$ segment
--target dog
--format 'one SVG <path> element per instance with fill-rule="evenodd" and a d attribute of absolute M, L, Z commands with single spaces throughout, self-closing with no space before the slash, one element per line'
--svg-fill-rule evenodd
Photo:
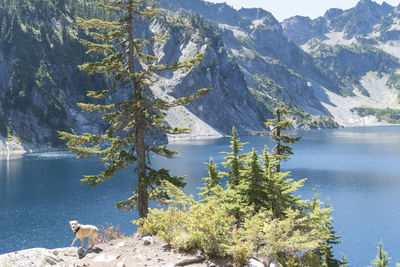
<path fill-rule="evenodd" d="M 93 248 L 97 239 L 98 239 L 99 234 L 99 230 L 96 226 L 90 225 L 83 225 L 81 224 L 77 221 L 70 221 L 69 223 L 72 230 L 76 236 L 71 245 L 71 248 L 77 240 L 80 239 L 81 243 L 81 248 L 85 249 L 84 248 L 84 238 L 87 237 L 89 238 L 89 242 L 90 246 L 89 248 Z"/>

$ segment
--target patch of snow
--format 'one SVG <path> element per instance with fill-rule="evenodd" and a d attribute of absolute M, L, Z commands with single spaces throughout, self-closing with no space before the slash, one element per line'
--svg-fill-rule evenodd
<path fill-rule="evenodd" d="M 251 27 L 250 25 L 250 29 L 257 29 L 259 26 L 264 24 L 264 19 L 258 19 L 253 21 Z"/>
<path fill-rule="evenodd" d="M 244 38 L 248 37 L 248 35 L 238 27 L 232 26 L 233 25 L 223 24 L 218 24 L 219 29 L 228 30 L 232 31 L 234 36 L 237 38 L 239 37 Z"/>
<path fill-rule="evenodd" d="M 388 31 L 399 31 L 400 29 L 400 17 L 395 17 L 397 18 L 394 18 L 390 27 Z"/>
<path fill-rule="evenodd" d="M 311 50 L 308 42 L 304 44 L 299 47 L 305 52 L 310 54 L 312 52 L 312 48 Z"/>
<path fill-rule="evenodd" d="M 356 40 L 355 38 L 349 39 L 347 39 L 344 37 L 345 33 L 343 32 L 328 32 L 330 33 L 326 33 L 325 35 L 327 39 L 322 42 L 328 45 L 343 45 L 348 46 L 354 43 Z"/>
<path fill-rule="evenodd" d="M 388 53 L 395 57 L 400 58 L 400 41 L 396 40 L 397 41 L 390 41 L 385 43 L 381 43 L 375 46 L 376 47 L 380 49 L 381 49 L 387 53 Z"/>

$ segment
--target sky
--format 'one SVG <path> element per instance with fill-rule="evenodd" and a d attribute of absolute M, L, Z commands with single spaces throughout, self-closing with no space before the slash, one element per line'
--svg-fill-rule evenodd
<path fill-rule="evenodd" d="M 292 16 L 296 15 L 307 16 L 314 18 L 321 16 L 325 13 L 325 11 L 331 8 L 335 8 L 346 9 L 353 7 L 357 4 L 358 0 L 208 0 L 206 1 L 217 3 L 225 2 L 231 6 L 237 9 L 244 7 L 260 7 L 270 12 L 280 21 Z M 400 4 L 400 0 L 386 0 L 385 2 L 393 6 L 397 6 Z M 380 4 L 385 1 L 374 0 Z"/>

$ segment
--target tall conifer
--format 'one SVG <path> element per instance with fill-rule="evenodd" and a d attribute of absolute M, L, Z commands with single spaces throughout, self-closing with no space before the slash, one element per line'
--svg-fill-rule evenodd
<path fill-rule="evenodd" d="M 150 50 L 152 43 L 166 41 L 167 35 L 155 35 L 148 39 L 142 39 L 142 32 L 138 32 L 136 26 L 140 20 L 155 18 L 160 11 L 154 6 L 154 0 L 99 0 L 98 5 L 107 13 L 107 17 L 112 19 L 106 20 L 97 18 L 87 19 L 78 18 L 78 24 L 88 30 L 94 41 L 82 40 L 88 48 L 87 53 L 100 55 L 99 60 L 82 64 L 80 69 L 90 74 L 104 73 L 114 81 L 110 89 L 87 92 L 88 96 L 95 99 L 103 98 L 112 91 L 125 87 L 131 88 L 133 96 L 126 100 L 103 104 L 80 103 L 79 106 L 86 112 L 100 112 L 103 118 L 109 125 L 104 134 L 94 134 L 86 133 L 79 135 L 64 132 L 60 133 L 62 139 L 67 140 L 67 144 L 70 150 L 78 154 L 78 158 L 85 158 L 95 155 L 105 164 L 105 170 L 98 174 L 85 176 L 82 181 L 94 186 L 106 180 L 113 178 L 118 172 L 134 163 L 137 176 L 138 188 L 128 200 L 118 203 L 116 207 L 127 209 L 138 208 L 140 219 L 147 216 L 149 199 L 160 197 L 156 188 L 161 185 L 163 180 L 167 180 L 178 187 L 183 185 L 182 178 L 170 176 L 168 171 L 151 169 L 148 159 L 150 152 L 167 157 L 171 157 L 176 153 L 162 146 L 146 143 L 145 139 L 150 133 L 161 132 L 168 134 L 178 134 L 187 132 L 188 128 L 172 128 L 164 123 L 164 119 L 169 108 L 189 103 L 196 98 L 206 93 L 211 89 L 202 89 L 193 95 L 171 101 L 161 99 L 151 94 L 150 86 L 162 79 L 159 73 L 169 70 L 175 71 L 181 69 L 188 71 L 200 61 L 203 56 L 199 55 L 186 61 L 174 63 L 170 65 L 159 64 L 158 58 L 146 52 Z"/>
<path fill-rule="evenodd" d="M 293 144 L 299 141 L 301 137 L 294 138 L 289 135 L 284 135 L 283 131 L 289 128 L 292 124 L 292 122 L 287 120 L 283 120 L 283 116 L 287 115 L 290 112 L 284 108 L 277 108 L 275 111 L 275 118 L 268 120 L 265 124 L 267 128 L 271 128 L 270 133 L 271 138 L 276 144 L 273 150 L 273 154 L 278 161 L 276 167 L 276 172 L 280 172 L 281 163 L 280 165 L 281 159 L 289 159 L 288 155 L 292 155 L 293 153 L 291 147 L 285 144 Z"/>
<path fill-rule="evenodd" d="M 229 185 L 234 187 L 238 185 L 240 181 L 240 173 L 242 169 L 243 171 L 243 166 L 245 162 L 249 155 L 247 154 L 239 154 L 243 150 L 242 147 L 247 143 L 241 143 L 236 130 L 234 126 L 232 129 L 232 136 L 226 136 L 231 139 L 230 144 L 231 142 L 230 148 L 233 150 L 230 152 L 220 152 L 225 155 L 226 155 L 225 159 L 226 161 L 222 163 L 224 167 L 228 169 L 228 171 L 222 174 L 230 178 Z"/>
<path fill-rule="evenodd" d="M 388 267 L 391 258 L 389 257 L 387 257 L 387 253 L 383 248 L 383 243 L 382 241 L 378 243 L 378 252 L 376 258 L 371 262 L 373 266 L 378 267 Z"/>
<path fill-rule="evenodd" d="M 246 205 L 253 209 L 253 214 L 257 213 L 261 208 L 265 207 L 266 198 L 265 189 L 265 181 L 263 176 L 263 172 L 260 166 L 258 157 L 256 151 L 254 150 L 250 153 L 250 157 L 242 173 L 242 179 L 239 184 L 238 189 L 243 194 Z"/>
<path fill-rule="evenodd" d="M 218 171 L 217 168 L 217 164 L 215 164 L 213 159 L 211 156 L 210 159 L 208 163 L 204 163 L 207 165 L 208 175 L 208 177 L 203 178 L 204 183 L 204 187 L 200 188 L 201 192 L 202 191 L 199 195 L 201 197 L 209 197 L 222 190 L 223 190 L 223 188 L 221 184 L 221 175 Z"/>
<path fill-rule="evenodd" d="M 276 172 L 273 170 L 277 162 L 273 160 L 272 155 L 268 152 L 268 148 L 266 146 L 263 153 L 263 160 L 264 166 L 263 173 L 263 177 L 265 185 L 265 194 L 264 196 L 266 205 L 265 207 L 271 210 L 274 217 L 277 218 L 283 218 L 285 210 L 289 208 L 293 208 L 299 203 L 300 199 L 292 194 L 298 190 L 298 188 L 302 187 L 306 179 L 302 179 L 298 181 L 288 178 L 289 173 Z"/>

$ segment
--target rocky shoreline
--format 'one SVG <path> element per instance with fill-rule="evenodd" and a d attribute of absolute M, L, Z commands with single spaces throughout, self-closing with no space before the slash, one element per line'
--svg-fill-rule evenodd
<path fill-rule="evenodd" d="M 49 266 L 66 267 L 168 267 L 179 266 L 202 267 L 212 266 L 231 267 L 235 266 L 225 259 L 210 260 L 200 254 L 188 254 L 182 253 L 170 248 L 167 244 L 156 237 L 142 237 L 137 235 L 130 237 L 125 237 L 109 241 L 105 243 L 96 244 L 94 248 L 85 250 L 75 247 L 59 248 L 55 249 L 35 248 L 8 253 L 0 256 L 0 267 L 45 267 Z M 277 267 L 281 266 L 279 263 L 265 259 L 251 259 L 246 266 L 251 267 Z"/>

